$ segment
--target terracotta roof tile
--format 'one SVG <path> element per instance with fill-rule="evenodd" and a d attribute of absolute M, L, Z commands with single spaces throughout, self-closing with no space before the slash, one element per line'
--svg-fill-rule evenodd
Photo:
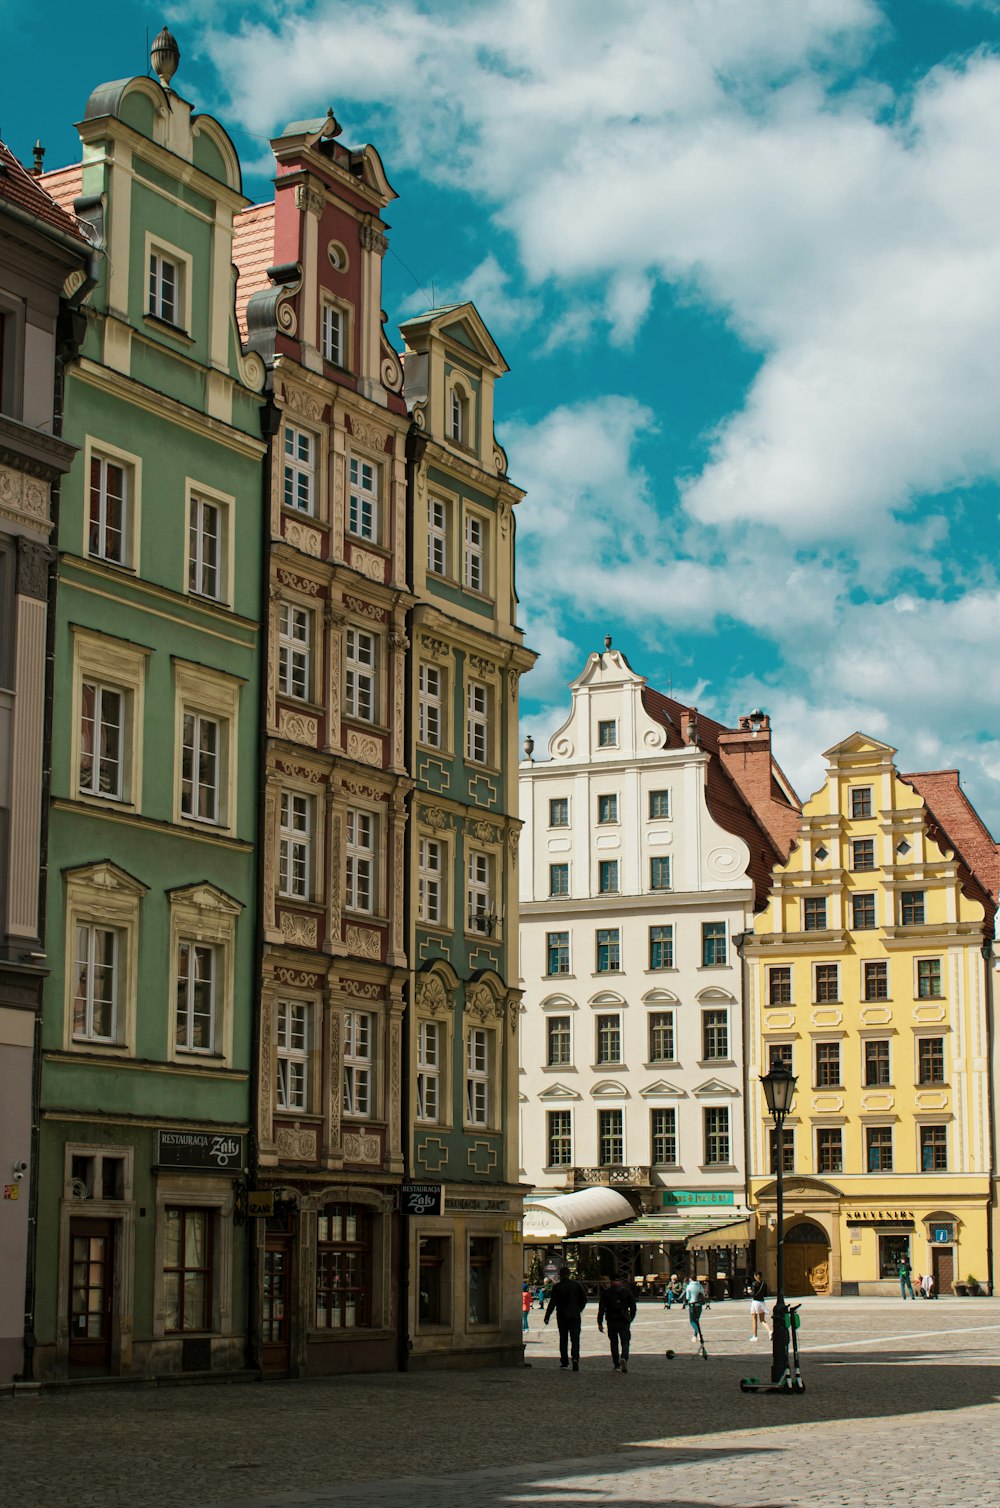
<path fill-rule="evenodd" d="M 82 164 L 78 163 L 44 173 L 38 181 L 42 184 L 49 195 L 69 214 L 73 214 L 73 203 L 82 193 L 82 183 L 83 173 Z"/>
<path fill-rule="evenodd" d="M 78 239 L 84 247 L 90 246 L 80 224 L 72 212 L 71 203 L 68 208 L 52 191 L 45 177 L 39 178 L 28 172 L 4 143 L 0 140 L 0 198 L 57 230 Z"/>
<path fill-rule="evenodd" d="M 953 848 L 971 882 L 962 888 L 985 904 L 990 933 L 997 908 L 1000 885 L 1000 850 L 961 788 L 958 769 L 905 774 L 901 777 L 923 798 L 934 824 L 939 829 L 944 848 Z"/>
<path fill-rule="evenodd" d="M 246 307 L 251 295 L 270 286 L 266 269 L 274 264 L 274 202 L 253 206 L 235 215 L 233 258 L 239 274 L 236 295 L 237 319 L 243 343 L 247 338 Z"/>

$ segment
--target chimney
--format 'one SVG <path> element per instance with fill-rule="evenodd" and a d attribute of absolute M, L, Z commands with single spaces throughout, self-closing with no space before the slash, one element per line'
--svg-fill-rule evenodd
<path fill-rule="evenodd" d="M 737 728 L 720 733 L 718 739 L 718 752 L 723 768 L 740 792 L 779 851 L 787 857 L 798 828 L 798 814 L 775 788 L 772 775 L 771 726 L 769 716 L 758 708 L 739 719 Z"/>

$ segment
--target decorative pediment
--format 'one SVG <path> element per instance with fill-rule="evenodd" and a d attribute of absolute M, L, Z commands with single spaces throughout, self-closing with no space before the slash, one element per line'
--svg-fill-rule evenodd
<path fill-rule="evenodd" d="M 588 1003 L 594 1007 L 625 1007 L 628 1003 L 619 993 L 609 990 L 603 990 L 592 996 Z"/>
<path fill-rule="evenodd" d="M 422 350 L 427 338 L 434 335 L 452 341 L 464 350 L 474 355 L 483 366 L 492 370 L 497 377 L 510 370 L 503 356 L 474 305 L 470 301 L 425 313 L 401 324 L 400 329 L 408 346 Z"/>
<path fill-rule="evenodd" d="M 642 998 L 642 1003 L 650 1007 L 665 1006 L 676 1006 L 680 1004 L 679 998 L 669 991 L 661 988 L 655 988 L 648 991 Z"/>
<path fill-rule="evenodd" d="M 605 1080 L 595 1084 L 591 1090 L 591 1097 L 598 1099 L 626 1099 L 630 1097 L 629 1091 L 621 1081 Z"/>
<path fill-rule="evenodd" d="M 573 1010 L 578 1008 L 576 1002 L 566 995 L 559 993 L 547 996 L 540 1004 L 541 1009 L 550 1009 Z"/>
<path fill-rule="evenodd" d="M 63 870 L 64 878 L 76 886 L 83 886 L 118 895 L 140 897 L 145 894 L 149 887 L 108 859 L 97 863 Z"/>
<path fill-rule="evenodd" d="M 732 993 L 717 986 L 709 986 L 697 993 L 695 998 L 701 1004 L 710 1004 L 715 1003 L 729 1005 L 736 1004 L 736 998 Z"/>
<path fill-rule="evenodd" d="M 448 988 L 440 974 L 433 972 L 418 977 L 415 989 L 415 1002 L 418 1009 L 433 1015 L 454 1009 L 454 992 Z"/>
<path fill-rule="evenodd" d="M 677 1099 L 687 1097 L 687 1091 L 662 1079 L 640 1090 L 640 1097 L 647 1099 L 662 1099 L 666 1098 Z"/>
<path fill-rule="evenodd" d="M 735 1098 L 739 1097 L 740 1090 L 716 1078 L 712 1078 L 694 1089 L 693 1094 L 697 1097 L 718 1097 L 723 1096 Z"/>
<path fill-rule="evenodd" d="M 180 904 L 196 908 L 199 912 L 224 916 L 237 916 L 243 909 L 243 904 L 209 882 L 205 881 L 193 885 L 175 888 L 167 892 L 172 904 Z"/>
<path fill-rule="evenodd" d="M 582 1096 L 578 1091 L 561 1083 L 557 1083 L 540 1093 L 538 1097 L 541 1101 L 562 1100 L 581 1100 Z"/>

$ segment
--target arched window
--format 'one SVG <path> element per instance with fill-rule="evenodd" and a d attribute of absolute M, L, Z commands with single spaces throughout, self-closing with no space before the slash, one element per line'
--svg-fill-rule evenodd
<path fill-rule="evenodd" d="M 449 437 L 460 444 L 466 444 L 467 418 L 468 403 L 462 388 L 456 384 L 451 388 L 449 420 Z"/>

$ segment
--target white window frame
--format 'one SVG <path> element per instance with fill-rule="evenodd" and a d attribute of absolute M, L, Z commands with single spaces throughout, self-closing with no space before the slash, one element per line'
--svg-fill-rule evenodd
<path fill-rule="evenodd" d="M 102 439 L 87 434 L 84 443 L 84 474 L 86 485 L 86 499 L 83 515 L 82 556 L 121 569 L 137 571 L 140 558 L 140 543 L 142 458 Z M 119 561 L 100 548 L 91 548 L 91 477 L 94 461 L 105 467 L 110 464 L 121 468 L 124 474 L 125 497 L 122 534 L 122 557 Z M 101 529 L 106 518 L 106 483 L 102 481 L 99 525 Z"/>
<path fill-rule="evenodd" d="M 175 709 L 175 762 L 174 821 L 181 825 L 202 828 L 212 826 L 234 835 L 236 822 L 238 765 L 237 728 L 242 683 L 235 678 L 190 662 L 174 660 Z M 216 778 L 214 816 L 199 815 L 195 791 L 201 789 L 200 775 L 192 784 L 191 798 L 186 802 L 184 789 L 185 747 L 192 747 L 185 721 L 189 716 L 201 723 L 214 722 L 217 726 Z"/>
<path fill-rule="evenodd" d="M 625 1124 L 624 1109 L 617 1107 L 602 1107 L 598 1109 L 597 1142 L 598 1166 L 621 1166 L 626 1162 Z M 604 1158 L 602 1145 L 606 1135 L 609 1142 L 617 1142 L 620 1152 L 619 1158 Z M 612 1125 L 612 1119 L 618 1117 L 616 1132 L 610 1130 L 606 1133 L 602 1129 L 606 1116 L 608 1125 Z"/>
<path fill-rule="evenodd" d="M 438 666 L 421 661 L 418 670 L 418 742 L 426 747 L 440 750 L 444 747 L 443 730 L 445 672 Z"/>
<path fill-rule="evenodd" d="M 130 567 L 131 530 L 130 525 L 132 468 L 121 458 L 95 449 L 88 457 L 85 520 L 85 552 L 91 558 L 121 567 Z M 109 502 L 109 468 L 114 468 L 121 476 L 121 495 L 119 500 L 121 511 L 120 536 L 120 551 L 117 555 L 106 548 Z M 95 484 L 93 474 L 95 465 L 98 469 L 96 525 L 93 516 Z M 95 525 L 97 533 L 96 546 L 93 536 Z"/>
<path fill-rule="evenodd" d="M 75 945 L 72 968 L 74 983 L 77 989 L 86 973 L 84 996 L 85 1021 L 83 1030 L 78 1029 L 75 1022 L 77 995 L 75 990 L 73 1000 L 74 1020 L 69 1024 L 75 1044 L 97 1043 L 104 1046 L 113 1045 L 120 1041 L 121 964 L 122 940 L 119 929 L 95 922 L 79 920 L 74 928 Z M 93 986 L 96 969 L 103 966 L 97 963 L 95 956 L 97 937 L 106 933 L 112 940 L 111 983 L 111 1030 L 107 1035 L 93 1030 L 95 1000 Z M 81 957 L 80 934 L 86 934 L 85 957 Z"/>
<path fill-rule="evenodd" d="M 176 984 L 174 1028 L 174 1049 L 177 1054 L 215 1056 L 218 1030 L 218 994 L 220 955 L 216 944 L 185 936 L 178 939 L 176 961 Z M 208 1046 L 194 1043 L 194 998 L 197 981 L 190 965 L 200 955 L 211 960 L 211 975 L 209 981 L 209 1041 Z M 185 979 L 182 970 L 182 956 L 186 948 L 188 956 L 188 972 Z M 180 1028 L 182 1014 L 185 1028 L 183 1035 Z M 182 1005 L 182 991 L 186 998 Z"/>
<path fill-rule="evenodd" d="M 314 615 L 310 609 L 295 601 L 282 599 L 278 605 L 278 688 L 281 695 L 300 701 L 310 701 L 312 692 L 312 650 Z"/>
<path fill-rule="evenodd" d="M 116 1056 L 135 1051 L 138 962 L 138 941 L 140 910 L 147 887 L 107 860 L 65 872 L 65 907 L 64 956 L 68 964 L 64 971 L 65 980 L 63 1050 Z M 79 981 L 76 966 L 78 928 L 112 929 L 117 933 L 115 1035 L 113 1039 L 77 1037 L 74 1032 L 76 990 Z"/>
<path fill-rule="evenodd" d="M 427 532 L 428 549 L 427 568 L 429 574 L 445 577 L 449 577 L 449 531 L 450 505 L 445 499 L 432 495 L 428 499 Z"/>
<path fill-rule="evenodd" d="M 491 1072 L 493 1056 L 492 1032 L 483 1027 L 469 1027 L 466 1035 L 465 1052 L 465 1124 L 470 1127 L 487 1127 L 491 1125 L 492 1096 Z"/>
<path fill-rule="evenodd" d="M 311 1002 L 294 998 L 277 999 L 275 1010 L 276 1048 L 276 1108 L 282 1111 L 310 1113 L 310 1060 L 313 1006 Z"/>
<path fill-rule="evenodd" d="M 460 383 L 454 382 L 451 386 L 449 397 L 448 438 L 459 445 L 468 446 L 467 434 L 470 405 L 469 399 Z"/>
<path fill-rule="evenodd" d="M 347 524 L 347 533 L 354 538 L 377 544 L 380 538 L 381 466 L 374 459 L 361 455 L 351 455 L 349 459 L 349 478 Z"/>
<path fill-rule="evenodd" d="M 345 824 L 345 879 L 344 902 L 347 909 L 369 915 L 375 914 L 377 907 L 377 879 L 378 817 L 372 811 L 361 808 L 347 808 Z"/>
<path fill-rule="evenodd" d="M 546 1168 L 572 1167 L 573 1163 L 573 1116 L 571 1108 L 547 1109 L 545 1128 L 545 1148 Z M 558 1161 L 553 1161 L 551 1155 L 556 1140 L 562 1144 L 565 1155 Z M 557 1132 L 553 1127 L 553 1121 L 555 1117 L 565 1118 L 564 1127 Z"/>
<path fill-rule="evenodd" d="M 485 766 L 490 766 L 490 687 L 484 682 L 470 680 L 467 689 L 467 710 L 466 755 L 468 762 Z"/>
<path fill-rule="evenodd" d="M 489 928 L 490 919 L 494 911 L 493 856 L 480 849 L 470 848 L 467 857 L 467 932 L 475 934 L 491 935 Z"/>
<path fill-rule="evenodd" d="M 488 596 L 487 568 L 488 564 L 488 522 L 480 515 L 468 509 L 465 516 L 463 582 L 465 589 L 481 596 Z"/>
<path fill-rule="evenodd" d="M 223 808 L 223 780 L 224 776 L 226 724 L 217 717 L 208 715 L 196 707 L 182 708 L 181 793 L 180 807 L 182 817 L 189 821 L 207 825 L 219 825 Z M 214 749 L 210 755 L 214 763 L 213 780 L 203 779 L 200 762 L 202 751 L 202 734 L 209 729 L 214 730 Z M 201 810 L 206 793 L 209 798 L 206 811 Z"/>
<path fill-rule="evenodd" d="M 676 1167 L 678 1163 L 679 1137 L 677 1106 L 660 1106 L 650 1108 L 650 1165 L 656 1167 Z M 673 1159 L 658 1160 L 655 1155 L 655 1148 L 657 1137 L 666 1140 L 672 1138 L 674 1153 Z M 656 1116 L 664 1116 L 672 1125 L 672 1130 L 656 1132 L 654 1128 Z"/>
<path fill-rule="evenodd" d="M 323 360 L 343 369 L 347 369 L 346 350 L 348 331 L 348 324 L 346 312 L 342 307 L 326 297 L 321 302 L 320 345 Z"/>
<path fill-rule="evenodd" d="M 186 562 L 185 590 L 190 594 L 219 605 L 231 607 L 233 603 L 234 575 L 234 528 L 236 501 L 234 496 L 207 485 L 189 476 L 185 481 L 185 518 Z M 218 536 L 216 568 L 216 590 L 205 590 L 206 566 L 202 524 L 204 509 L 215 510 L 218 522 Z"/>
<path fill-rule="evenodd" d="M 313 867 L 312 858 L 314 817 L 313 797 L 288 786 L 280 791 L 278 804 L 279 842 L 277 889 L 279 897 L 294 900 L 311 900 Z"/>
<path fill-rule="evenodd" d="M 315 516 L 318 440 L 314 434 L 285 421 L 282 428 L 282 504 L 287 510 L 307 516 Z M 288 447 L 290 438 L 292 442 L 291 452 Z M 306 449 L 303 454 L 303 441 Z"/>
<path fill-rule="evenodd" d="M 150 232 L 145 233 L 145 278 L 146 302 L 145 309 L 147 316 L 167 324 L 185 335 L 189 335 L 191 330 L 191 311 L 193 259 L 189 253 Z M 164 312 L 163 291 L 163 264 L 173 267 L 175 278 L 175 288 L 172 319 Z"/>
<path fill-rule="evenodd" d="M 169 997 L 170 1003 L 169 1060 L 186 1062 L 201 1058 L 221 1059 L 224 1066 L 233 1067 L 233 1044 L 236 959 L 235 948 L 237 921 L 243 907 L 224 892 L 204 881 L 169 893 L 170 909 L 170 956 Z M 181 991 L 180 956 L 182 944 L 211 948 L 213 953 L 213 972 L 211 996 L 211 1048 L 192 1046 L 178 1040 L 177 1022 Z"/>
<path fill-rule="evenodd" d="M 445 922 L 444 896 L 445 846 L 442 840 L 421 835 L 418 840 L 418 919 L 422 924 L 430 926 L 442 926 Z"/>
<path fill-rule="evenodd" d="M 378 722 L 378 639 L 376 635 L 350 624 L 345 630 L 345 715 L 355 720 L 374 724 Z M 369 711 L 362 710 L 367 699 Z"/>
<path fill-rule="evenodd" d="M 126 800 L 127 782 L 127 756 L 129 747 L 130 693 L 119 685 L 109 685 L 101 679 L 84 675 L 79 686 L 80 708 L 80 722 L 78 730 L 80 762 L 76 773 L 79 793 L 84 796 L 118 802 Z M 101 751 L 104 728 L 114 728 L 117 735 L 118 753 L 115 763 L 116 779 L 113 787 L 102 788 L 103 761 Z M 93 695 L 93 714 L 89 721 L 91 725 L 90 750 L 90 778 L 85 780 L 83 766 L 84 756 L 87 740 L 84 735 L 84 725 L 87 720 L 85 708 L 88 687 Z M 105 700 L 112 697 L 118 698 L 117 721 L 105 716 Z"/>
<path fill-rule="evenodd" d="M 417 1031 L 416 1120 L 424 1124 L 440 1124 L 442 1106 L 441 1093 L 444 1023 L 418 1018 Z"/>
<path fill-rule="evenodd" d="M 375 1013 L 348 1009 L 344 1014 L 343 1042 L 343 1116 L 350 1118 L 368 1119 L 375 1115 L 377 1018 Z"/>

